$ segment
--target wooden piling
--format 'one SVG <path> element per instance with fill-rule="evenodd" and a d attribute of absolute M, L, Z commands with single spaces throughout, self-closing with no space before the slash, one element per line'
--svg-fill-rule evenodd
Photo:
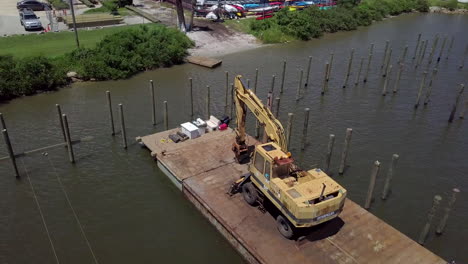
<path fill-rule="evenodd" d="M 126 150 L 127 147 L 127 143 L 126 128 L 125 124 L 124 115 L 123 105 L 121 104 L 119 104 L 119 113 L 121 124 L 122 137 L 123 145 Z"/>
<path fill-rule="evenodd" d="M 328 174 L 330 174 L 330 167 L 331 159 L 333 151 L 333 148 L 335 140 L 335 136 L 334 134 L 330 134 L 329 136 L 329 140 L 327 150 L 325 161 L 325 172 Z"/>
<path fill-rule="evenodd" d="M 425 98 L 424 103 L 424 105 L 427 105 L 429 101 L 432 90 L 433 82 L 438 70 L 437 68 L 434 68 L 432 73 L 430 81 L 428 85 L 428 87 Z"/>
<path fill-rule="evenodd" d="M 463 108 L 460 112 L 459 117 L 460 119 L 464 119 L 465 113 L 467 111 L 468 107 L 468 100 L 465 100 Z"/>
<path fill-rule="evenodd" d="M 258 82 L 258 67 L 257 69 L 256 67 L 255 72 L 254 87 L 253 91 L 256 95 L 257 86 Z"/>
<path fill-rule="evenodd" d="M 428 213 L 427 218 L 426 224 L 425 224 L 421 233 L 419 237 L 418 242 L 419 244 L 423 245 L 426 239 L 431 226 L 432 220 L 438 207 L 440 202 L 442 199 L 442 197 L 438 195 L 434 195 L 432 206 Z"/>
<path fill-rule="evenodd" d="M 189 78 L 189 88 L 190 102 L 190 106 L 191 110 L 190 111 L 191 115 L 190 115 L 192 120 L 193 120 L 194 114 L 194 110 L 193 93 L 193 82 L 192 78 Z"/>
<path fill-rule="evenodd" d="M 349 147 L 353 130 L 351 128 L 347 128 L 346 133 L 342 155 L 339 170 L 339 174 L 343 174 L 346 166 L 346 162 L 349 150 Z"/>
<path fill-rule="evenodd" d="M 420 47 L 416 60 L 415 68 L 419 67 L 420 63 L 421 64 L 424 53 L 423 51 L 425 46 L 426 46 L 427 42 L 428 41 L 423 40 L 421 45 L 421 49 Z"/>
<path fill-rule="evenodd" d="M 330 80 L 331 76 L 332 67 L 334 58 L 334 54 L 332 51 L 330 54 L 330 60 L 329 67 L 327 73 L 326 81 L 328 82 Z"/>
<path fill-rule="evenodd" d="M 406 62 L 405 61 L 408 49 L 408 45 L 405 45 L 405 47 L 403 51 L 401 56 L 400 57 L 398 61 L 398 64 Z"/>
<path fill-rule="evenodd" d="M 228 96 L 229 92 L 228 94 L 229 88 L 229 75 L 228 71 L 225 71 L 225 109 L 227 108 L 228 104 Z M 209 120 L 209 115 L 208 118 Z"/>
<path fill-rule="evenodd" d="M 304 118 L 303 135 L 302 140 L 301 149 L 304 150 L 307 143 L 307 139 L 308 125 L 310 112 L 310 108 L 305 108 L 304 111 Z"/>
<path fill-rule="evenodd" d="M 302 85 L 303 74 L 303 70 L 301 69 L 300 68 L 299 81 L 296 93 L 296 100 L 297 102 L 300 98 L 301 91 Z"/>
<path fill-rule="evenodd" d="M 464 89 L 464 84 L 460 84 L 460 88 L 456 98 L 456 100 L 452 108 L 448 121 L 450 124 L 453 121 L 457 107 L 458 107 L 459 101 L 463 93 Z"/>
<path fill-rule="evenodd" d="M 274 75 L 272 75 L 272 79 L 270 91 L 272 94 L 274 92 L 275 82 L 275 80 L 276 76 Z"/>
<path fill-rule="evenodd" d="M 468 55 L 468 43 L 465 48 L 464 54 L 460 65 L 459 67 L 460 69 L 464 68 L 465 63 L 467 55 Z"/>
<path fill-rule="evenodd" d="M 307 87 L 308 85 L 310 73 L 312 60 L 312 56 L 309 56 L 308 64 L 307 69 L 306 79 L 304 87 Z"/>
<path fill-rule="evenodd" d="M 424 59 L 426 54 L 426 52 L 428 41 L 425 41 L 423 46 L 422 49 L 422 53 L 420 61 L 422 62 L 420 62 L 421 64 Z"/>
<path fill-rule="evenodd" d="M 364 61 L 364 57 L 362 57 L 360 61 L 360 64 L 357 76 L 356 75 L 355 86 L 357 86 L 358 85 L 362 69 L 362 68 Z"/>
<path fill-rule="evenodd" d="M 458 188 L 454 188 L 453 190 L 452 188 L 452 195 L 450 201 L 449 201 L 447 206 L 445 209 L 445 213 L 436 229 L 436 233 L 440 236 L 443 232 L 445 228 L 447 221 L 449 217 L 450 212 L 456 200 L 456 195 L 461 192 L 460 191 Z"/>
<path fill-rule="evenodd" d="M 112 104 L 110 91 L 106 91 L 107 101 L 109 110 L 109 114 L 110 118 L 111 128 L 112 136 L 116 135 L 115 134 L 115 129 L 113 115 Z"/>
<path fill-rule="evenodd" d="M 439 53 L 437 60 L 437 63 L 439 63 L 441 58 L 443 54 L 444 49 L 446 44 L 447 38 L 447 36 L 444 36 L 444 37 Z"/>
<path fill-rule="evenodd" d="M 206 103 L 206 110 L 205 115 L 206 113 L 206 119 L 209 119 L 211 114 L 210 109 L 210 103 L 211 97 L 210 99 L 211 95 L 209 94 L 211 94 L 210 90 L 211 90 L 209 85 L 207 85 L 206 88 L 207 88 Z"/>
<path fill-rule="evenodd" d="M 233 119 L 234 107 L 235 107 L 234 90 L 234 84 L 232 83 L 230 84 L 231 90 L 231 102 L 230 113 L 229 117 L 232 119 Z"/>
<path fill-rule="evenodd" d="M 417 96 L 416 102 L 415 103 L 414 108 L 418 108 L 420 100 L 421 95 L 424 87 L 427 75 L 427 71 L 424 71 L 423 73 L 423 77 L 421 81 Z"/>
<path fill-rule="evenodd" d="M 452 36 L 450 42 L 447 52 L 446 59 L 448 59 L 451 51 L 453 47 L 454 40 L 454 36 Z"/>
<path fill-rule="evenodd" d="M 291 135 L 292 131 L 292 127 L 294 114 L 292 113 L 288 113 L 287 130 L 286 140 L 287 146 L 290 150 L 291 149 L 290 144 Z"/>
<path fill-rule="evenodd" d="M 391 165 L 390 166 L 388 172 L 386 176 L 384 187 L 382 194 L 381 199 L 385 200 L 388 196 L 390 189 L 392 179 L 396 169 L 397 162 L 399 158 L 399 155 L 397 154 L 393 154 L 392 157 Z"/>
<path fill-rule="evenodd" d="M 347 72 L 345 78 L 344 84 L 343 84 L 342 88 L 346 88 L 346 87 L 348 83 L 349 78 L 351 71 L 352 64 L 355 50 L 354 49 L 353 47 L 351 50 L 351 51 L 348 63 Z"/>
<path fill-rule="evenodd" d="M 6 147 L 7 147 L 7 149 L 15 174 L 15 175 L 18 179 L 20 176 L 16 162 L 16 158 L 15 157 L 10 139 L 8 133 L 7 129 L 5 127 L 4 123 L 2 122 L 3 127 L 2 132 Z"/>
<path fill-rule="evenodd" d="M 282 94 L 284 89 L 285 78 L 286 70 L 286 65 L 287 63 L 285 59 L 283 62 L 282 72 L 282 76 L 280 89 L 280 93 Z"/>
<path fill-rule="evenodd" d="M 153 80 L 150 80 L 150 92 L 152 107 L 152 123 L 154 127 L 156 124 L 156 111 L 155 96 L 154 85 Z"/>
<path fill-rule="evenodd" d="M 163 103 L 164 111 L 163 109 L 164 113 L 163 113 L 164 115 L 164 122 L 165 130 L 169 130 L 168 112 L 168 108 L 167 101 L 164 101 Z"/>
<path fill-rule="evenodd" d="M 398 89 L 399 89 L 399 85 L 401 77 L 401 76 L 403 69 L 403 63 L 399 63 L 399 67 L 396 78 L 393 89 L 393 93 L 397 93 Z"/>
<path fill-rule="evenodd" d="M 250 79 L 247 79 L 247 89 L 250 89 Z"/>
<path fill-rule="evenodd" d="M 439 36 L 437 33 L 436 36 L 432 46 L 428 61 L 428 65 L 432 63 L 432 61 L 435 51 L 436 50 L 439 38 Z"/>
<path fill-rule="evenodd" d="M 392 72 L 392 65 L 391 65 L 387 68 L 387 72 L 385 74 L 386 77 L 385 78 L 383 86 L 382 95 L 385 96 L 386 96 L 387 92 L 387 88 L 391 72 Z"/>
<path fill-rule="evenodd" d="M 328 84 L 327 79 L 327 75 L 329 67 L 329 63 L 327 62 L 325 66 L 324 78 L 321 94 L 324 95 L 328 85 L 326 84 Z"/>
<path fill-rule="evenodd" d="M 380 68 L 383 69 L 386 63 L 388 55 L 389 44 L 389 40 L 386 40 L 385 49 L 384 47 L 384 52 L 382 60 L 382 63 Z"/>
<path fill-rule="evenodd" d="M 368 75 L 370 70 L 372 58 L 373 57 L 373 53 L 374 43 L 373 44 L 372 42 L 370 47 L 368 59 L 366 71 L 364 77 L 363 82 L 366 83 L 368 79 Z"/>
<path fill-rule="evenodd" d="M 258 138 L 256 139 L 260 138 L 260 125 L 258 120 L 256 120 L 255 131 L 255 138 Z"/>
<path fill-rule="evenodd" d="M 59 122 L 62 134 L 64 141 L 65 143 L 66 141 L 66 137 L 63 121 L 62 117 L 62 113 L 61 106 L 58 104 L 56 104 L 56 107 L 58 115 Z M 4 122 L 3 119 L 3 117 L 1 117 L 2 121 L 2 123 Z M 4 127 L 5 129 L 7 128 L 5 127 Z"/>
<path fill-rule="evenodd" d="M 387 77 L 387 72 L 389 67 L 390 61 L 391 63 L 391 58 L 393 49 L 391 47 L 389 50 L 389 53 L 386 61 L 384 70 L 383 75 L 383 77 Z"/>
<path fill-rule="evenodd" d="M 369 209 L 372 202 L 376 179 L 380 169 L 380 162 L 375 160 L 373 168 L 371 172 L 370 180 L 367 194 L 364 207 L 365 209 Z"/>
<path fill-rule="evenodd" d="M 276 97 L 275 100 L 276 109 L 275 110 L 275 116 L 278 120 L 279 116 L 280 102 L 280 97 Z"/>
<path fill-rule="evenodd" d="M 0 122 L 2 126 L 2 129 L 7 129 L 5 121 L 2 113 L 0 113 Z"/>
<path fill-rule="evenodd" d="M 414 50 L 414 54 L 412 59 L 414 60 L 416 57 L 417 52 L 420 44 L 421 34 L 421 33 L 418 34 L 417 43 Z"/>
<path fill-rule="evenodd" d="M 68 120 L 66 114 L 62 114 L 62 118 L 63 120 L 66 137 L 66 141 L 69 157 L 69 161 L 72 163 L 76 162 L 75 161 L 74 153 L 72 143 Z"/>

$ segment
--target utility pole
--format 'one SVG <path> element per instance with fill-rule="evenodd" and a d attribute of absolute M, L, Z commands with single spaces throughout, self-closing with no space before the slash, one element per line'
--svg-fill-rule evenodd
<path fill-rule="evenodd" d="M 77 31 L 75 15 L 74 11 L 73 0 L 69 0 L 72 16 L 73 22 L 73 26 L 75 34 L 76 44 L 77 44 L 77 48 L 80 48 L 78 35 L 78 31 Z"/>

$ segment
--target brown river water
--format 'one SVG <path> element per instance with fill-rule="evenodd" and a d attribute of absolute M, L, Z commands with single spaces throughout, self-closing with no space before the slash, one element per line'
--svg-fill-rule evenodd
<path fill-rule="evenodd" d="M 370 211 L 411 238 L 417 240 L 435 193 L 444 198 L 433 222 L 438 223 L 453 187 L 461 188 L 443 236 L 437 236 L 431 231 L 426 243 L 427 248 L 446 259 L 464 263 L 468 262 L 466 247 L 468 236 L 468 205 L 465 193 L 468 189 L 468 122 L 457 117 L 450 125 L 447 120 L 460 83 L 468 84 L 468 68 L 458 69 L 468 37 L 468 16 L 435 14 L 409 14 L 386 20 L 356 31 L 331 34 L 317 40 L 271 46 L 224 56 L 222 66 L 213 70 L 188 64 L 142 73 L 128 80 L 76 83 L 57 92 L 22 98 L 0 105 L 0 111 L 4 114 L 15 152 L 20 152 L 62 142 L 54 104 L 59 103 L 69 119 L 73 139 L 92 136 L 93 140 L 75 145 L 76 165 L 69 164 L 65 147 L 59 147 L 20 158 L 18 164 L 22 178 L 16 181 L 8 161 L 0 161 L 0 263 L 52 263 L 56 261 L 34 197 L 36 195 L 60 263 L 93 263 L 93 254 L 100 263 L 242 263 L 242 258 L 181 194 L 157 167 L 148 152 L 134 141 L 135 137 L 163 130 L 162 101 L 168 100 L 170 128 L 190 119 L 190 100 L 188 96 L 188 77 L 194 79 L 195 114 L 205 116 L 206 85 L 212 86 L 211 113 L 221 117 L 224 111 L 224 71 L 229 71 L 231 81 L 234 74 L 242 74 L 253 81 L 255 69 L 259 67 L 258 96 L 265 100 L 273 73 L 277 75 L 275 97 L 278 92 L 283 59 L 288 61 L 284 92 L 281 96 L 280 119 L 286 126 L 287 112 L 295 113 L 291 150 L 302 167 L 309 169 L 315 164 L 322 167 L 329 134 L 336 134 L 336 140 L 332 164 L 333 178 L 346 187 L 350 198 L 359 204 L 364 204 L 372 163 L 378 159 L 381 163 L 381 172 L 377 179 L 374 202 Z M 435 79 L 430 104 L 413 109 L 423 70 L 432 71 L 435 61 L 428 68 L 427 59 L 435 34 L 456 36 L 448 61 L 444 55 L 438 66 L 439 72 Z M 405 44 L 410 46 L 398 93 L 381 96 L 382 79 L 379 75 L 386 40 L 390 41 L 393 51 L 392 62 L 394 66 Z M 111 137 L 105 93 L 106 89 L 112 92 L 116 126 L 119 131 L 117 104 L 124 103 L 129 145 L 128 151 L 121 148 L 121 134 Z M 367 56 L 370 42 L 375 43 L 373 63 L 367 84 L 351 85 L 355 79 L 360 57 Z M 380 199 L 384 179 L 393 153 L 400 155 L 392 186 L 393 191 L 385 202 Z M 431 41 L 422 66 L 415 69 L 412 59 L 418 32 Z M 337 173 L 346 128 L 354 128 L 348 160 L 349 166 L 343 176 Z M 300 67 L 306 69 L 308 56 L 313 56 L 309 87 L 303 90 L 301 100 L 295 101 Z M 329 87 L 324 97 L 320 95 L 324 66 L 332 50 L 335 54 Z M 152 126 L 148 82 L 151 78 L 155 81 L 157 101 L 157 127 Z M 308 145 L 303 152 L 300 148 L 305 106 L 310 108 Z M 342 89 L 350 48 L 356 49 L 349 88 Z M 248 133 L 254 134 L 254 124 L 251 117 L 248 121 Z M 0 156 L 7 155 L 3 140 L 0 144 Z M 396 73 L 394 69 L 388 87 L 392 90 Z M 82 234 L 75 216 L 79 219 L 86 238 Z"/>

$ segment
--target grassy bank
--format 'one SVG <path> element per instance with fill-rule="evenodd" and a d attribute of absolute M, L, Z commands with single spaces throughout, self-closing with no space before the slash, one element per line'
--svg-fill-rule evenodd
<path fill-rule="evenodd" d="M 56 32 L 58 33 L 36 34 L 30 34 L 22 36 L 0 37 L 0 55 L 12 55 L 16 57 L 43 56 L 48 57 L 56 57 L 72 51 L 76 48 L 75 36 L 74 32 Z M 103 40 L 106 36 L 130 29 L 138 27 L 138 25 L 134 25 L 130 26 L 126 26 L 110 27 L 92 30 L 79 30 L 80 47 L 91 48 L 95 47 L 97 43 Z M 147 26 L 151 28 L 158 27 L 154 24 L 148 24 Z"/>
<path fill-rule="evenodd" d="M 127 78 L 139 72 L 160 67 L 166 67 L 181 63 L 187 54 L 187 49 L 193 46 L 193 42 L 182 33 L 175 29 L 168 28 L 161 25 L 143 25 L 122 29 L 113 34 L 109 33 L 105 36 L 101 36 L 101 41 L 95 41 L 92 47 L 73 49 L 69 52 L 61 51 L 63 55 L 49 56 L 18 56 L 14 53 L 6 55 L 0 55 L 0 101 L 8 100 L 15 97 L 34 94 L 39 91 L 45 91 L 52 90 L 68 82 L 67 72 L 72 71 L 77 72 L 79 78 L 86 80 L 102 80 Z M 37 49 L 35 54 L 41 54 L 44 50 L 36 48 L 45 46 L 29 42 L 32 48 Z M 72 37 L 69 45 L 74 46 Z M 96 33 L 101 33 L 98 29 Z"/>
<path fill-rule="evenodd" d="M 446 8 L 452 10 L 452 11 L 456 9 L 468 9 L 468 3 L 460 3 L 456 0 L 428 0 L 430 6 L 434 6 Z"/>
<path fill-rule="evenodd" d="M 293 40 L 307 40 L 320 37 L 325 33 L 354 30 L 361 26 L 368 26 L 374 21 L 379 21 L 388 16 L 394 16 L 399 14 L 416 10 L 422 12 L 427 12 L 429 8 L 428 0 L 364 0 L 356 5 L 356 1 L 348 0 L 342 0 L 337 7 L 327 10 L 321 10 L 317 7 L 313 6 L 300 11 L 290 11 L 286 8 L 276 13 L 273 18 L 263 20 L 245 19 L 240 22 L 232 21 L 227 25 L 233 28 L 253 35 L 260 39 L 265 43 L 278 43 Z"/>

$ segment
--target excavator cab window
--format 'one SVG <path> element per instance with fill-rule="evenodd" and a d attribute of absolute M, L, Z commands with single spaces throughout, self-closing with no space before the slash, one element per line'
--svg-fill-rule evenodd
<path fill-rule="evenodd" d="M 275 164 L 273 167 L 273 178 L 278 178 L 283 179 L 287 177 L 289 177 L 289 164 L 285 164 L 279 165 Z"/>
<path fill-rule="evenodd" d="M 260 174 L 263 174 L 264 172 L 264 164 L 265 160 L 263 156 L 260 154 L 256 152 L 255 155 L 254 160 L 254 164 L 255 168 L 259 171 Z"/>

